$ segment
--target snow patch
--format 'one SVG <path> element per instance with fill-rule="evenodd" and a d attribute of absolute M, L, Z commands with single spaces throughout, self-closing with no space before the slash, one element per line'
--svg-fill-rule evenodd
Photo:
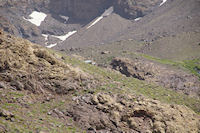
<path fill-rule="evenodd" d="M 97 18 L 92 24 L 87 27 L 87 29 L 88 29 L 93 26 L 102 19 L 103 19 L 103 16 L 101 16 Z"/>
<path fill-rule="evenodd" d="M 162 6 L 165 2 L 166 4 L 167 0 L 163 0 L 162 3 L 161 2 L 159 6 Z"/>
<path fill-rule="evenodd" d="M 87 27 L 87 29 L 91 28 L 93 26 L 97 23 L 102 19 L 105 17 L 110 15 L 114 10 L 113 6 L 111 6 L 111 7 L 104 11 L 104 13 L 99 17 L 91 24 Z"/>
<path fill-rule="evenodd" d="M 67 22 L 69 19 L 69 17 L 68 16 L 58 15 Z"/>
<path fill-rule="evenodd" d="M 139 18 L 134 19 L 134 21 L 138 21 L 142 18 L 141 17 L 137 17 Z"/>
<path fill-rule="evenodd" d="M 66 35 L 58 36 L 52 35 L 52 36 L 61 40 L 62 41 L 64 41 L 71 36 L 77 32 L 78 31 L 72 31 L 68 32 Z"/>
<path fill-rule="evenodd" d="M 114 7 L 112 6 L 106 10 L 105 11 L 101 16 L 106 17 L 104 16 L 108 16 L 114 11 Z"/>
<path fill-rule="evenodd" d="M 45 38 L 45 42 L 46 41 L 48 40 L 48 36 L 50 35 L 44 34 L 41 35 Z"/>
<path fill-rule="evenodd" d="M 45 47 L 50 48 L 55 47 L 57 44 L 58 43 L 53 43 L 55 44 L 51 44 Z"/>
<path fill-rule="evenodd" d="M 83 61 L 87 64 L 90 64 L 95 65 L 96 63 L 91 60 L 87 60 Z"/>
<path fill-rule="evenodd" d="M 47 15 L 45 13 L 41 12 L 34 11 L 28 16 L 32 18 L 28 19 L 27 19 L 23 17 L 24 19 L 28 21 L 37 26 L 40 26 L 42 22 L 43 21 L 44 21 Z"/>
<path fill-rule="evenodd" d="M 66 39 L 78 31 L 71 31 L 73 32 L 69 32 L 65 35 L 61 36 L 50 35 L 46 34 L 42 34 L 43 37 L 45 37 L 45 42 L 46 40 L 45 45 L 49 44 L 48 43 L 48 37 L 50 36 L 60 39 L 62 41 L 66 40 Z M 55 47 L 57 44 L 58 43 L 53 43 L 55 44 L 51 44 L 45 47 L 50 48 Z"/>

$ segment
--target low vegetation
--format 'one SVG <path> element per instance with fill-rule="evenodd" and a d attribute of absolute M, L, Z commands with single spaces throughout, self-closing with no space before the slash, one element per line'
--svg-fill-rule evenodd
<path fill-rule="evenodd" d="M 100 88 L 93 89 L 97 92 L 102 91 L 108 91 L 124 93 L 135 93 L 139 95 L 141 94 L 151 98 L 159 100 L 166 103 L 173 103 L 183 105 L 185 105 L 194 110 L 195 112 L 200 113 L 200 99 L 190 97 L 184 94 L 178 93 L 172 90 L 166 89 L 162 87 L 152 84 L 148 84 L 144 82 L 130 77 L 126 77 L 114 71 L 101 68 L 98 67 L 93 65 L 87 64 L 82 61 L 76 59 L 72 57 L 61 55 L 65 57 L 65 61 L 70 64 L 74 66 L 78 66 L 83 70 L 86 72 L 90 73 L 91 75 L 95 75 L 98 79 L 105 83 L 104 85 L 100 86 L 98 87 Z M 167 63 L 171 61 L 166 61 Z"/>
<path fill-rule="evenodd" d="M 0 75 L 1 80 L 0 85 L 0 132 L 9 132 L 13 133 L 17 132 L 22 133 L 40 132 L 38 133 L 48 132 L 52 133 L 59 132 L 86 132 L 81 129 L 89 129 L 82 126 L 80 126 L 76 119 L 77 118 L 84 118 L 81 113 L 87 112 L 90 107 L 95 106 L 89 104 L 84 108 L 88 109 L 79 114 L 76 118 L 67 111 L 67 107 L 73 110 L 72 107 L 76 106 L 78 110 L 82 106 L 77 99 L 87 95 L 92 96 L 98 95 L 100 93 L 105 93 L 112 95 L 121 94 L 125 96 L 129 94 L 148 99 L 155 99 L 161 101 L 163 103 L 177 104 L 186 106 L 198 113 L 200 113 L 200 99 L 194 98 L 165 88 L 129 77 L 127 77 L 111 69 L 106 69 L 93 65 L 87 64 L 83 61 L 56 51 L 51 50 L 47 50 L 38 46 L 36 46 L 27 41 L 21 41 L 23 40 L 10 37 L 14 40 L 6 41 L 7 36 L 3 38 L 0 52 L 6 57 L 5 58 L 1 58 L 0 63 L 6 65 L 1 68 Z M 7 46 L 8 54 L 6 54 L 4 53 L 3 46 Z M 191 114 L 195 114 L 194 112 L 187 108 Z M 13 60 L 13 63 L 8 64 L 9 60 Z M 26 86 L 24 86 L 28 80 L 30 83 Z M 9 53 L 12 57 L 6 58 Z M 27 47 L 26 51 L 23 46 Z M 112 104 L 116 104 L 115 100 Z M 196 125 L 195 129 L 199 129 Z M 85 123 L 88 124 L 88 119 Z M 103 114 L 107 116 L 110 114 Z M 129 120 L 125 122 L 129 123 Z"/>
<path fill-rule="evenodd" d="M 200 79 L 200 59 L 187 60 L 181 61 L 175 61 L 164 59 L 156 58 L 148 55 L 142 54 L 139 55 L 145 58 L 150 60 L 155 61 L 162 64 L 170 65 L 183 68 L 184 69 L 189 71 L 193 74 L 199 77 Z"/>

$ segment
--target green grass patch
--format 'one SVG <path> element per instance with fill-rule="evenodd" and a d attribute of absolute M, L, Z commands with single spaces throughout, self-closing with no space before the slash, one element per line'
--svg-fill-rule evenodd
<path fill-rule="evenodd" d="M 147 97 L 159 100 L 160 101 L 166 103 L 176 104 L 185 105 L 192 109 L 199 114 L 200 110 L 200 99 L 190 97 L 184 94 L 179 93 L 173 90 L 168 89 L 158 86 L 154 84 L 148 84 L 143 81 L 141 81 L 137 79 L 129 77 L 126 77 L 121 74 L 102 68 L 93 65 L 87 64 L 82 61 L 80 61 L 71 57 L 66 56 L 66 63 L 68 63 L 74 66 L 80 67 L 81 69 L 97 78 L 102 82 L 105 84 L 93 90 L 97 91 L 95 92 L 100 92 L 104 91 L 108 92 L 110 91 L 118 93 L 132 94 L 136 94 L 140 95 L 141 94 L 146 96 Z M 164 60 L 164 61 L 160 59 L 152 58 L 157 60 L 160 62 L 167 64 L 176 65 L 180 65 L 175 62 L 170 61 L 168 60 Z M 117 86 L 116 82 L 119 83 Z"/>
<path fill-rule="evenodd" d="M 162 59 L 153 57 L 148 55 L 142 54 L 138 54 L 141 56 L 147 59 L 155 61 L 159 63 L 164 64 L 176 66 L 180 65 L 181 62 L 177 62 L 166 59 Z"/>
<path fill-rule="evenodd" d="M 187 69 L 193 74 L 199 77 L 200 79 L 200 59 L 196 59 L 192 60 L 187 60 L 183 61 L 183 65 L 182 63 L 183 67 L 185 67 Z"/>
<path fill-rule="evenodd" d="M 142 54 L 139 55 L 147 59 L 155 61 L 162 64 L 170 65 L 179 67 L 183 68 L 187 70 L 193 74 L 199 77 L 200 80 L 200 59 L 189 60 L 179 61 L 175 61 L 164 59 L 156 58 L 148 55 Z"/>

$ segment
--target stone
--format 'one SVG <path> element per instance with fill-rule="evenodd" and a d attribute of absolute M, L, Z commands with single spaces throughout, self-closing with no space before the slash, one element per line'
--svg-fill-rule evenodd
<path fill-rule="evenodd" d="M 0 133 L 7 133 L 6 128 L 5 126 L 0 124 Z"/>
<path fill-rule="evenodd" d="M 109 54 L 111 52 L 109 51 L 102 51 L 101 54 Z"/>
<path fill-rule="evenodd" d="M 21 82 L 17 81 L 12 81 L 10 85 L 16 88 L 16 90 L 23 90 L 24 88 L 24 86 Z"/>
<path fill-rule="evenodd" d="M 52 112 L 51 111 L 46 114 L 51 115 L 52 115 Z"/>
<path fill-rule="evenodd" d="M 128 121 L 129 127 L 133 129 L 135 129 L 140 126 L 139 125 L 137 122 L 135 122 L 134 118 L 129 118 Z"/>
<path fill-rule="evenodd" d="M 0 82 L 0 88 L 6 89 L 7 88 L 5 84 L 6 83 Z"/>
<path fill-rule="evenodd" d="M 0 109 L 0 117 L 3 117 L 7 120 L 11 120 L 11 118 L 15 117 L 13 116 L 15 115 L 10 112 L 6 110 L 2 109 Z"/>

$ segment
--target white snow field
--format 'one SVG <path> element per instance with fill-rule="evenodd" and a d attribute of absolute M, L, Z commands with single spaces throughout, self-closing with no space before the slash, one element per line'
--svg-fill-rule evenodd
<path fill-rule="evenodd" d="M 72 31 L 68 32 L 66 35 L 58 36 L 52 35 L 52 36 L 61 40 L 62 41 L 64 41 L 71 36 L 77 32 L 78 31 Z"/>
<path fill-rule="evenodd" d="M 44 34 L 41 35 L 45 38 L 45 42 L 46 41 L 48 40 L 48 36 L 50 35 Z"/>
<path fill-rule="evenodd" d="M 51 44 L 45 47 L 50 48 L 51 48 L 57 45 L 57 43 L 53 43 L 55 44 Z"/>
<path fill-rule="evenodd" d="M 40 26 L 42 22 L 43 21 L 44 21 L 47 15 L 45 13 L 41 12 L 34 11 L 28 16 L 32 18 L 28 19 L 24 18 L 26 20 L 37 26 Z"/>
<path fill-rule="evenodd" d="M 137 17 L 139 18 L 134 19 L 134 21 L 138 21 L 142 18 L 141 17 Z"/>
<path fill-rule="evenodd" d="M 105 11 L 105 12 L 92 23 L 87 27 L 87 29 L 91 28 L 93 26 L 101 20 L 103 19 L 103 17 L 109 16 L 114 10 L 113 6 L 112 6 L 106 10 Z"/>
<path fill-rule="evenodd" d="M 101 16 L 106 17 L 104 16 L 108 16 L 114 11 L 114 7 L 112 6 L 106 10 L 105 11 Z"/>
<path fill-rule="evenodd" d="M 163 0 L 162 3 L 161 2 L 159 6 L 162 6 L 165 2 L 166 4 L 167 0 Z"/>
<path fill-rule="evenodd" d="M 67 16 L 59 15 L 61 18 L 65 20 L 65 24 L 69 19 L 69 17 Z"/>
<path fill-rule="evenodd" d="M 91 24 L 86 28 L 88 29 L 93 26 L 97 23 L 102 19 L 103 19 L 103 16 L 98 17 L 92 24 Z"/>

